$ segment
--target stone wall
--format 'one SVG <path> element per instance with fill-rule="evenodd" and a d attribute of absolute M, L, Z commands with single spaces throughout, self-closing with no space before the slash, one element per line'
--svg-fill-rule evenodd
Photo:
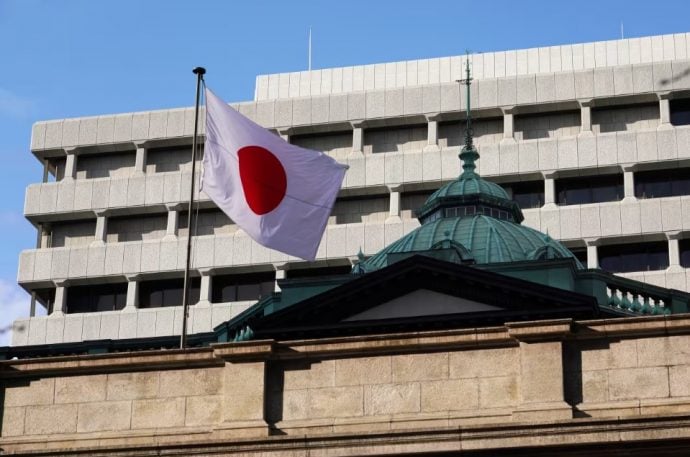
<path fill-rule="evenodd" d="M 322 436 L 333 433 L 358 435 L 359 439 L 373 433 L 396 433 L 403 430 L 448 430 L 454 427 L 537 427 L 559 419 L 560 426 L 573 428 L 561 440 L 587 426 L 590 433 L 602 424 L 591 418 L 622 420 L 668 419 L 690 413 L 689 358 L 686 348 L 690 342 L 690 317 L 680 316 L 577 322 L 566 320 L 508 324 L 504 327 L 287 342 L 262 341 L 214 345 L 210 348 L 182 351 L 172 350 L 8 361 L 0 362 L 0 379 L 3 388 L 0 448 L 7 452 L 70 447 L 94 448 L 132 443 L 142 446 L 233 438 L 253 439 Z M 676 432 L 666 428 L 665 437 Z"/>

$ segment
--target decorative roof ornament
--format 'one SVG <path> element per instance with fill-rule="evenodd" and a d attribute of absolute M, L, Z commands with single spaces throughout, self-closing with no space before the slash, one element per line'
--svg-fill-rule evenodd
<path fill-rule="evenodd" d="M 460 178 L 469 178 L 479 176 L 475 171 L 476 167 L 475 162 L 479 159 L 479 155 L 473 143 L 473 135 L 471 109 L 471 103 L 470 88 L 472 80 L 470 68 L 469 51 L 466 51 L 465 79 L 458 80 L 458 83 L 466 85 L 466 116 L 465 143 L 459 155 L 462 162 L 463 173 Z"/>
<path fill-rule="evenodd" d="M 361 275 L 366 273 L 366 269 L 364 267 L 364 263 L 366 259 L 366 258 L 362 250 L 361 245 L 357 254 L 357 260 L 355 264 L 353 266 L 351 272 L 353 274 Z"/>

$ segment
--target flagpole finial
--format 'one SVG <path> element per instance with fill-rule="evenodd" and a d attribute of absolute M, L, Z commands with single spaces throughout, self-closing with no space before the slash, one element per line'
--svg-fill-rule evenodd
<path fill-rule="evenodd" d="M 206 69 L 203 67 L 196 67 L 192 70 L 194 74 L 203 76 L 206 72 Z"/>

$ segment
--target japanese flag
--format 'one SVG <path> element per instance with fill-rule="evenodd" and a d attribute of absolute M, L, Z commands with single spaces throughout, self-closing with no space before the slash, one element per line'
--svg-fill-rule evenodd
<path fill-rule="evenodd" d="M 321 152 L 305 149 L 292 145 L 243 116 L 225 103 L 210 90 L 206 88 L 206 137 L 203 164 L 202 189 L 215 203 L 226 214 L 255 241 L 266 247 L 307 260 L 314 260 L 315 256 L 347 167 Z"/>

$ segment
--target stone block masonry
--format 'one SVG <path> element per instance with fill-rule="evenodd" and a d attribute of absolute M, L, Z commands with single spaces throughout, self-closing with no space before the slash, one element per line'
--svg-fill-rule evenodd
<path fill-rule="evenodd" d="M 437 434 L 458 427 L 480 430 L 528 423 L 532 431 L 558 420 L 562 442 L 575 439 L 587 428 L 593 434 L 605 419 L 644 421 L 652 413 L 656 421 L 690 414 L 690 391 L 687 387 L 690 362 L 685 350 L 690 340 L 690 317 L 674 316 L 575 322 L 568 320 L 519 323 L 493 328 L 415 333 L 377 337 L 354 337 L 332 340 L 279 342 L 263 341 L 214 345 L 210 348 L 182 351 L 159 351 L 4 361 L 0 363 L 0 383 L 2 391 L 0 448 L 7 452 L 70 449 L 93 450 L 130 443 L 142 448 L 149 446 L 201 445 L 221 438 L 255 444 L 270 437 L 273 444 L 298 436 L 316 439 L 332 432 L 366 441 L 376 433 L 386 433 L 389 439 L 401 430 L 434 430 Z M 523 437 L 525 445 L 542 443 L 536 431 Z M 442 442 L 430 440 L 426 449 L 443 450 Z M 677 432 L 673 427 L 664 431 L 666 438 Z M 455 443 L 461 447 L 464 440 L 456 436 Z"/>

